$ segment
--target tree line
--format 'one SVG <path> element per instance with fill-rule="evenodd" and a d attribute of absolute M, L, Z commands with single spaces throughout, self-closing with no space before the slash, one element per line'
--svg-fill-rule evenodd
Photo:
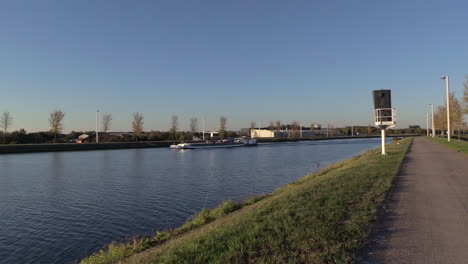
<path fill-rule="evenodd" d="M 177 115 L 171 115 L 169 131 L 154 131 L 144 132 L 144 117 L 142 113 L 136 112 L 132 115 L 131 131 L 134 135 L 125 135 L 118 137 L 110 135 L 113 119 L 111 114 L 102 115 L 100 135 L 101 141 L 107 141 L 111 142 L 122 141 L 131 141 L 188 140 L 194 137 L 201 137 L 199 126 L 198 118 L 194 117 L 190 118 L 189 123 L 189 131 L 179 131 L 179 119 Z M 9 129 L 13 123 L 13 117 L 11 113 L 7 111 L 3 112 L 0 118 L 0 125 L 3 144 L 49 143 L 66 142 L 78 138 L 78 136 L 87 132 L 77 132 L 73 131 L 68 134 L 63 134 L 65 113 L 62 110 L 58 109 L 51 112 L 48 119 L 50 130 L 46 132 L 38 132 L 28 133 L 23 129 L 9 133 Z M 453 92 L 449 95 L 450 111 L 450 122 L 453 129 L 450 133 L 455 134 L 456 131 L 459 135 L 468 128 L 463 116 L 468 114 L 468 74 L 463 82 L 464 90 L 462 98 L 458 99 Z M 371 135 L 375 135 L 379 133 L 378 129 L 372 126 L 355 126 L 351 132 L 351 126 L 340 128 L 336 128 L 328 126 L 326 131 L 333 131 L 331 135 L 349 136 L 352 134 Z M 278 130 L 289 130 L 289 138 L 298 138 L 301 128 L 301 126 L 298 121 L 294 121 L 289 124 L 282 124 L 280 120 L 274 121 L 270 121 L 268 126 L 261 128 L 263 129 Z M 436 107 L 434 114 L 435 133 L 442 136 L 447 129 L 447 107 L 444 105 Z M 228 131 L 227 126 L 228 117 L 222 116 L 219 119 L 219 138 L 223 139 L 227 137 L 236 137 L 242 135 L 237 131 Z M 411 127 L 407 129 L 391 129 L 389 133 L 402 134 L 423 134 L 425 131 L 419 127 Z M 258 124 L 254 121 L 250 121 L 250 130 L 258 128 Z M 310 130 L 316 130 L 317 126 L 311 123 Z M 89 135 L 94 131 L 87 131 Z"/>
<path fill-rule="evenodd" d="M 199 131 L 199 125 L 198 118 L 194 117 L 190 118 L 189 122 L 189 131 L 179 131 L 179 120 L 177 115 L 171 116 L 169 131 L 154 131 L 144 132 L 144 117 L 142 113 L 136 112 L 132 114 L 131 130 L 132 134 L 124 133 L 118 137 L 110 134 L 113 118 L 111 114 L 103 114 L 101 121 L 101 128 L 99 132 L 100 142 L 107 142 L 148 141 L 173 140 L 190 140 L 194 137 L 202 137 L 202 132 Z M 9 133 L 9 129 L 13 122 L 13 118 L 10 112 L 7 111 L 2 114 L 0 120 L 2 139 L 2 144 L 51 143 L 60 143 L 69 142 L 76 139 L 83 134 L 91 134 L 92 136 L 87 140 L 95 140 L 95 131 L 73 131 L 68 134 L 63 134 L 65 113 L 62 110 L 58 109 L 51 112 L 48 119 L 50 129 L 45 132 L 38 132 L 28 133 L 23 129 Z M 219 131 L 219 138 L 234 137 L 239 136 L 238 131 L 227 131 L 227 124 L 228 118 L 222 115 L 219 120 L 220 124 Z"/>
<path fill-rule="evenodd" d="M 460 100 L 456 96 L 454 92 L 451 92 L 449 96 L 450 123 L 451 129 L 450 133 L 453 135 L 458 134 L 458 137 L 464 131 L 468 130 L 467 124 L 464 120 L 464 115 L 468 115 L 468 74 L 465 78 L 463 85 L 463 95 Z M 435 129 L 434 134 L 442 136 L 448 134 L 447 127 L 447 108 L 445 104 L 441 106 L 437 106 L 434 112 L 434 123 Z"/>

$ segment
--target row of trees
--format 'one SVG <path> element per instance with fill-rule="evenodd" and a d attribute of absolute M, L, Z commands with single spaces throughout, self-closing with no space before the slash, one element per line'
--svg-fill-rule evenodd
<path fill-rule="evenodd" d="M 198 119 L 194 117 L 189 119 L 189 132 L 179 131 L 179 119 L 177 115 L 173 115 L 171 119 L 169 132 L 152 131 L 147 133 L 143 131 L 144 120 L 143 113 L 133 113 L 133 119 L 131 125 L 135 140 L 152 139 L 159 139 L 182 140 L 186 139 L 190 136 L 194 136 L 198 134 Z M 49 116 L 50 131 L 33 133 L 26 137 L 27 132 L 23 129 L 16 131 L 13 138 L 28 140 L 33 140 L 29 142 L 24 143 L 36 143 L 48 140 L 53 136 L 53 143 L 57 142 L 59 136 L 63 136 L 64 122 L 65 112 L 58 110 L 54 110 Z M 460 130 L 468 128 L 463 119 L 464 115 L 468 114 L 468 74 L 464 82 L 464 93 L 461 101 L 456 97 L 454 93 L 450 93 L 450 122 L 453 129 L 452 133 L 457 130 L 460 135 Z M 447 110 L 446 106 L 438 106 L 434 114 L 434 123 L 436 130 L 440 134 L 447 130 Z M 299 122 L 294 121 L 290 124 L 282 124 L 280 120 L 274 121 L 270 121 L 267 128 L 273 130 L 291 130 L 290 137 L 297 138 L 299 134 L 300 126 Z M 13 118 L 10 112 L 6 111 L 0 116 L 0 127 L 2 131 L 2 141 L 5 145 L 9 129 L 13 122 Z M 219 120 L 219 137 L 223 139 L 228 136 L 236 136 L 237 134 L 232 131 L 227 131 L 227 117 L 221 116 Z M 101 131 L 105 134 L 111 130 L 112 122 L 112 114 L 104 114 L 102 117 L 102 127 Z M 379 131 L 369 125 L 368 127 L 355 127 L 353 133 L 366 134 L 371 135 Z M 351 127 L 342 128 L 335 129 L 335 133 L 342 135 L 351 135 Z M 250 121 L 250 129 L 254 129 L 258 126 L 255 121 Z M 311 130 L 318 129 L 315 125 L 311 123 Z M 413 129 L 415 133 L 422 132 L 416 129 Z M 407 133 L 406 129 L 398 132 Z M 72 132 L 73 135 L 77 132 Z"/>
<path fill-rule="evenodd" d="M 173 115 L 171 118 L 169 133 L 169 139 L 178 140 L 184 140 L 181 138 L 186 138 L 186 133 L 179 132 L 179 119 L 177 115 Z M 132 131 L 135 136 L 136 140 L 141 137 L 143 130 L 143 115 L 139 113 L 133 113 Z M 227 137 L 227 117 L 221 115 L 219 122 L 220 122 L 219 135 L 220 138 L 223 139 Z M 189 133 L 194 137 L 199 132 L 198 127 L 198 118 L 192 117 L 189 121 Z"/>
<path fill-rule="evenodd" d="M 143 131 L 144 118 L 140 113 L 132 122 L 140 132 L 132 135 L 124 133 L 117 136 L 110 133 L 100 133 L 100 142 L 127 142 L 136 140 L 141 141 L 186 140 L 191 140 L 194 136 L 201 137 L 202 135 L 198 130 L 198 120 L 195 118 L 190 121 L 190 131 L 178 131 L 178 118 L 171 118 L 171 129 L 164 131 Z M 56 134 L 50 130 L 46 132 L 41 132 L 27 133 L 24 129 L 6 134 L 6 142 L 14 144 L 45 143 L 54 142 L 55 139 L 58 142 L 69 142 L 77 138 L 84 133 L 90 135 L 88 139 L 92 143 L 95 139 L 93 131 L 73 131 L 67 134 L 60 133 Z M 379 130 L 372 126 L 338 127 L 329 126 L 329 136 L 350 136 L 352 128 L 355 135 L 379 135 Z M 291 122 L 293 123 L 284 125 L 284 127 L 290 128 L 291 133 L 288 135 L 290 139 L 298 139 L 300 131 L 298 122 Z M 396 129 L 389 133 L 406 134 L 421 134 L 426 133 L 419 127 L 414 128 Z M 224 137 L 238 137 L 244 135 L 249 135 L 249 131 L 230 131 L 225 128 L 224 133 Z M 326 136 L 325 132 L 321 132 L 321 136 Z"/>
<path fill-rule="evenodd" d="M 169 133 L 154 131 L 144 133 L 144 117 L 142 113 L 135 112 L 132 116 L 132 121 L 131 125 L 133 134 L 136 141 L 149 138 L 154 139 L 162 139 L 181 140 L 188 139 L 189 136 L 194 136 L 198 134 L 198 119 L 194 117 L 190 118 L 189 133 L 183 131 L 179 131 L 179 122 L 178 116 L 175 115 L 171 117 L 171 121 Z M 42 132 L 34 133 L 34 136 L 28 137 L 24 136 L 28 133 L 23 129 L 18 130 L 10 141 L 16 142 L 15 139 L 19 139 L 23 141 L 28 139 L 32 142 L 22 142 L 23 143 L 39 143 L 36 141 L 50 140 L 50 136 L 53 136 L 53 142 L 56 143 L 59 137 L 64 137 L 63 133 L 65 113 L 61 110 L 54 110 L 49 116 L 48 122 L 49 120 L 50 129 L 48 133 Z M 9 129 L 13 122 L 13 117 L 9 111 L 3 113 L 0 119 L 0 124 L 2 131 L 2 141 L 5 145 Z M 105 136 L 111 129 L 113 119 L 111 114 L 104 114 L 102 117 L 102 127 L 101 132 Z M 227 117 L 221 115 L 220 120 L 220 138 L 223 139 L 227 136 L 232 136 L 234 133 L 227 131 Z M 73 135 L 78 137 L 80 133 L 72 131 L 69 135 Z"/>
<path fill-rule="evenodd" d="M 49 123 L 51 128 L 50 131 L 54 136 L 54 142 L 56 142 L 57 136 L 59 134 L 62 132 L 63 126 L 62 121 L 65 115 L 65 113 L 59 110 L 55 110 L 50 114 L 49 119 Z M 6 137 L 9 129 L 13 122 L 13 118 L 10 112 L 6 111 L 1 115 L 0 122 L 0 126 L 3 131 L 2 132 L 2 141 L 4 145 L 6 142 Z M 22 129 L 17 133 L 21 134 L 25 134 L 25 131 L 26 130 Z"/>
<path fill-rule="evenodd" d="M 461 131 L 467 129 L 467 125 L 464 119 L 464 115 L 468 115 L 468 75 L 467 75 L 463 84 L 464 88 L 464 92 L 463 96 L 461 100 L 458 99 L 453 92 L 449 94 L 450 114 L 450 123 L 452 131 L 449 132 L 454 135 L 457 130 L 459 136 Z M 438 106 L 434 113 L 434 117 L 435 133 L 442 135 L 446 130 L 448 134 L 449 133 L 447 130 L 447 109 L 446 105 L 442 106 Z"/>

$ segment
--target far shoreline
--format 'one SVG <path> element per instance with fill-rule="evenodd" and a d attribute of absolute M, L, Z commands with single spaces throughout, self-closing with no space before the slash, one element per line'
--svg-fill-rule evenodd
<path fill-rule="evenodd" d="M 91 143 L 84 143 L 80 144 L 74 143 L 36 144 L 18 144 L 0 145 L 0 154 L 12 154 L 29 153 L 52 152 L 77 151 L 109 150 L 122 149 L 156 148 L 169 148 L 170 145 L 181 141 L 144 141 L 142 142 L 113 142 Z M 309 141 L 317 141 L 341 139 L 355 139 L 378 138 L 381 136 L 344 136 L 322 137 L 317 137 L 294 139 L 285 139 L 263 138 L 258 139 L 258 143 L 275 143 L 286 142 Z M 397 134 L 395 135 L 388 135 L 388 137 L 406 137 L 419 136 L 421 135 L 405 134 Z"/>

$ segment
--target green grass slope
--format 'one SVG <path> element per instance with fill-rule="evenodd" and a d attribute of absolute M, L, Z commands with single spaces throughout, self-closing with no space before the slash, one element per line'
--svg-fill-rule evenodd
<path fill-rule="evenodd" d="M 370 151 L 346 161 L 335 164 L 317 173 L 308 175 L 301 179 L 278 189 L 273 193 L 239 204 L 229 201 L 212 210 L 205 210 L 195 216 L 183 226 L 171 231 L 160 233 L 154 237 L 134 241 L 127 244 L 111 244 L 108 248 L 85 259 L 81 263 L 221 263 L 351 263 L 355 253 L 364 243 L 376 214 L 378 205 L 384 200 L 385 194 L 391 186 L 393 178 L 398 172 L 412 139 L 408 138 L 388 145 L 388 156 L 380 156 L 380 150 Z"/>
<path fill-rule="evenodd" d="M 429 138 L 432 140 L 438 143 L 451 148 L 459 152 L 467 153 L 468 155 L 468 141 L 457 140 L 457 139 L 452 138 L 450 142 L 448 142 L 446 138 L 439 138 L 435 137 L 437 138 Z"/>

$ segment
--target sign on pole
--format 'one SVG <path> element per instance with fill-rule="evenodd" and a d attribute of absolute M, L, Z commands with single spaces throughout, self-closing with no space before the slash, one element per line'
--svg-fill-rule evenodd
<path fill-rule="evenodd" d="M 396 124 L 396 113 L 395 109 L 391 107 L 391 90 L 374 90 L 373 93 L 374 105 L 374 109 L 375 125 L 381 128 L 382 146 L 382 155 L 387 155 L 385 146 L 386 140 L 386 129 L 393 128 Z"/>

